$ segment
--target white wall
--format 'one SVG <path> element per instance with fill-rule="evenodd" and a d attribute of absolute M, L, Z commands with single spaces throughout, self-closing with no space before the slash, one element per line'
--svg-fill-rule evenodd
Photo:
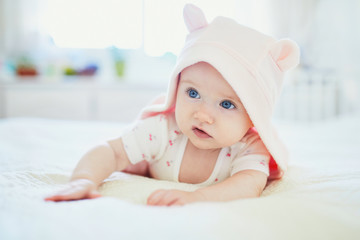
<path fill-rule="evenodd" d="M 339 114 L 346 114 L 354 112 L 360 112 L 360 64 L 360 28 L 356 25 L 360 20 L 360 1 L 346 0 L 342 1 L 332 0 L 259 0 L 250 2 L 244 1 L 236 1 L 236 11 L 239 15 L 236 20 L 248 19 L 246 23 L 255 27 L 265 26 L 264 31 L 272 32 L 277 37 L 291 37 L 300 44 L 302 55 L 301 63 L 298 69 L 300 73 L 292 75 L 284 89 L 284 94 L 294 99 L 294 86 L 303 88 L 304 94 L 297 92 L 296 111 L 309 112 L 316 110 L 307 110 L 308 106 L 322 106 L 322 108 L 336 108 Z M 6 55 L 15 56 L 31 50 L 39 56 L 41 51 L 37 51 L 37 48 L 44 49 L 43 37 L 36 33 L 37 18 L 32 16 L 38 9 L 37 0 L 0 0 L 0 65 Z M 155 83 L 165 85 L 174 63 L 174 58 L 152 58 L 143 53 L 143 49 L 128 51 L 126 75 L 121 81 L 139 84 L 143 82 L 150 84 Z M 104 50 L 85 50 L 72 51 L 72 55 L 86 55 L 99 60 L 101 67 L 99 81 L 105 83 L 114 82 L 111 54 Z M 337 92 L 336 97 L 330 97 L 329 102 L 321 98 L 327 90 L 322 90 L 318 88 L 328 77 L 336 80 L 336 89 L 330 91 Z M 54 53 L 53 58 L 60 58 L 68 55 L 70 51 L 46 47 L 45 53 Z M 245 17 L 246 9 L 251 9 L 255 11 L 251 18 Z M 171 35 L 171 31 L 164 31 Z M 50 77 L 48 81 L 54 81 Z M 49 62 L 45 59 L 44 64 Z M 306 91 L 310 87 L 310 92 Z"/>

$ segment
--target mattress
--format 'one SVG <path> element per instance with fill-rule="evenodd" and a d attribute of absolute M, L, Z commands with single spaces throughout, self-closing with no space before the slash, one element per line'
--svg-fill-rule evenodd
<path fill-rule="evenodd" d="M 75 165 L 84 152 L 94 145 L 120 135 L 126 124 L 114 122 L 71 121 L 27 118 L 13 118 L 0 120 L 0 239 L 180 239 L 360 239 L 360 116 L 346 116 L 325 121 L 309 123 L 277 122 L 276 126 L 282 138 L 289 148 L 291 158 L 288 171 L 282 179 L 269 182 L 261 197 L 227 202 L 199 202 L 180 207 L 152 207 L 145 204 L 150 193 L 157 189 L 178 189 L 192 191 L 197 188 L 190 184 L 163 181 L 117 172 L 104 181 L 100 188 L 101 198 L 57 203 L 43 201 L 44 197 L 62 187 L 68 180 Z"/>

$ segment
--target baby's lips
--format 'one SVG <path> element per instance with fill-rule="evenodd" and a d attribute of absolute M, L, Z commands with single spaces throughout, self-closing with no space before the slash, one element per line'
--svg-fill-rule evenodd
<path fill-rule="evenodd" d="M 198 137 L 203 137 L 201 138 L 206 137 L 212 138 L 212 136 L 202 129 L 197 127 L 193 127 L 192 129 L 194 132 Z"/>

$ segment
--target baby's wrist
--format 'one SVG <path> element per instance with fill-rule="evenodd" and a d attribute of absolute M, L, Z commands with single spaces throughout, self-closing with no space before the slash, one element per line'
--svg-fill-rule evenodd
<path fill-rule="evenodd" d="M 195 190 L 197 191 L 192 192 L 198 196 L 196 197 L 200 200 L 198 201 L 210 201 L 209 197 L 205 191 L 204 192 L 203 188 L 199 189 Z"/>
<path fill-rule="evenodd" d="M 70 183 L 70 184 L 74 184 L 87 185 L 91 186 L 91 188 L 95 189 L 97 188 L 97 184 L 92 180 L 87 178 L 71 178 Z"/>
<path fill-rule="evenodd" d="M 82 180 L 82 179 L 90 181 L 94 183 L 94 185 L 96 181 L 94 181 L 94 176 L 90 173 L 86 171 L 80 171 L 82 172 L 77 172 L 73 173 L 73 174 L 70 179 L 71 183 L 73 181 Z"/>

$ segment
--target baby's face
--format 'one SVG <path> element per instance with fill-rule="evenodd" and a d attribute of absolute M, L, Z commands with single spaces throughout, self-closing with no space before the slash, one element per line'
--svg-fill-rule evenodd
<path fill-rule="evenodd" d="M 209 64 L 204 62 L 201 62 L 184 69 L 181 73 L 179 84 L 177 92 L 175 114 L 177 123 L 180 129 L 189 139 L 195 146 L 201 149 L 215 149 L 233 145 L 241 139 L 252 126 L 252 123 L 248 115 L 239 98 L 232 88 L 219 72 Z"/>

